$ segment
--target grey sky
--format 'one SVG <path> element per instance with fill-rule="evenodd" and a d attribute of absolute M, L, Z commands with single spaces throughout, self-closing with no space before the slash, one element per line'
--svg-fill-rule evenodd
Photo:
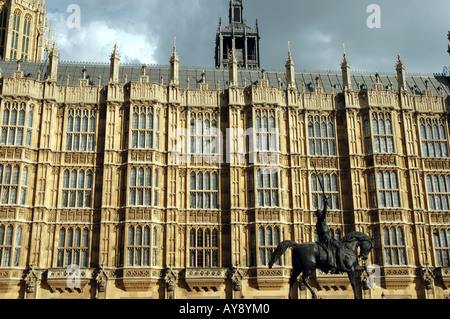
<path fill-rule="evenodd" d="M 397 54 L 401 54 L 408 73 L 440 73 L 445 65 L 450 67 L 450 57 L 447 52 L 447 33 L 450 29 L 449 15 L 450 11 L 450 0 L 308 0 L 244 0 L 244 16 L 249 26 L 254 27 L 257 18 L 261 35 L 261 65 L 268 69 L 283 69 L 289 41 L 297 70 L 339 70 L 342 58 L 343 42 L 353 71 L 394 72 Z M 228 25 L 228 0 L 136 0 L 122 1 L 100 0 L 47 0 L 48 22 L 53 22 L 57 44 L 62 61 L 97 62 L 108 62 L 116 36 L 123 63 L 167 64 L 173 47 L 173 38 L 177 36 L 177 47 L 182 66 L 213 67 L 215 38 L 220 17 Z M 371 13 L 366 11 L 369 4 L 377 4 L 381 10 L 381 28 L 370 29 L 366 22 Z M 66 10 L 72 3 L 80 7 L 80 28 L 69 28 L 73 13 Z"/>

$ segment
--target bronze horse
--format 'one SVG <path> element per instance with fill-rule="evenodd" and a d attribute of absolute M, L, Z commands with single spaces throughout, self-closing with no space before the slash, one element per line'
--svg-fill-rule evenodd
<path fill-rule="evenodd" d="M 293 248 L 292 258 L 293 270 L 290 280 L 289 299 L 292 299 L 292 292 L 293 286 L 296 281 L 298 276 L 302 273 L 301 281 L 308 289 L 312 294 L 313 298 L 317 300 L 317 295 L 307 281 L 316 268 L 321 270 L 327 273 L 331 268 L 327 260 L 327 250 L 318 243 L 308 243 L 298 244 L 292 241 L 284 241 L 278 245 L 272 256 L 271 260 L 268 268 L 272 268 L 275 262 L 285 253 L 288 248 Z M 358 258 L 363 258 L 364 262 L 368 259 L 368 255 L 374 246 L 374 239 L 360 232 L 351 232 L 340 241 L 340 250 L 338 254 L 339 261 L 337 271 L 347 273 L 354 292 L 355 299 L 359 299 L 356 289 L 355 282 L 355 272 L 359 269 Z M 364 269 L 370 277 L 370 275 L 366 266 L 364 266 Z M 358 253 L 358 247 L 360 252 Z"/>

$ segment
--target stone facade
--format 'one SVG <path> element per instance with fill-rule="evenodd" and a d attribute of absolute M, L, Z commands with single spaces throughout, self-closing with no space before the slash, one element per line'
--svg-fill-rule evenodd
<path fill-rule="evenodd" d="M 51 41 L 52 30 L 50 28 L 50 35 L 48 39 L 46 35 L 47 29 L 46 6 L 46 2 L 38 0 L 2 0 L 0 3 L 0 55 L 1 59 L 14 60 L 20 59 L 24 61 L 43 61 L 45 50 Z"/>
<path fill-rule="evenodd" d="M 358 292 L 364 299 L 395 298 L 445 299 L 450 297 L 450 215 L 449 211 L 450 189 L 449 130 L 450 82 L 448 77 L 437 75 L 407 75 L 400 55 L 393 74 L 363 74 L 351 71 L 348 59 L 344 53 L 340 72 L 314 73 L 296 72 L 290 51 L 287 55 L 285 70 L 272 71 L 239 69 L 235 53 L 231 51 L 228 69 L 187 69 L 180 66 L 180 58 L 175 47 L 167 67 L 121 66 L 119 48 L 115 45 L 108 64 L 60 64 L 58 49 L 49 46 L 47 63 L 1 62 L 0 96 L 0 292 L 3 298 L 157 298 L 161 299 L 200 298 L 286 298 L 291 267 L 290 252 L 271 270 L 267 264 L 273 250 L 280 241 L 310 242 L 315 240 L 315 212 L 320 202 L 319 180 L 323 183 L 331 204 L 328 222 L 337 238 L 353 231 L 361 231 L 374 237 L 376 246 L 368 258 L 375 275 L 370 281 L 363 275 L 358 281 Z M 311 283 L 321 298 L 354 298 L 347 276 L 317 272 Z M 309 291 L 296 284 L 295 298 L 311 298 Z"/>

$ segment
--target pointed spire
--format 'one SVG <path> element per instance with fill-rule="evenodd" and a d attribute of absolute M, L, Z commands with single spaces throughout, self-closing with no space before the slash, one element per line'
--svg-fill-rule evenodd
<path fill-rule="evenodd" d="M 176 44 L 176 37 L 174 37 L 174 42 L 173 51 L 172 55 L 170 59 L 170 76 L 169 83 L 172 85 L 179 85 L 179 57 L 177 53 Z"/>
<path fill-rule="evenodd" d="M 291 54 L 291 50 L 290 41 L 288 43 L 288 56 L 285 65 L 286 69 L 286 73 L 287 83 L 288 88 L 295 88 L 296 86 L 295 73 L 295 64 Z"/>
<path fill-rule="evenodd" d="M 345 42 L 343 45 L 343 60 L 341 64 L 341 68 L 350 68 L 350 65 L 347 59 L 345 48 Z"/>
<path fill-rule="evenodd" d="M 53 33 L 53 24 L 54 23 L 50 22 L 49 32 L 48 36 L 48 40 L 47 47 L 50 48 L 52 43 Z"/>
<path fill-rule="evenodd" d="M 288 43 L 288 55 L 287 62 L 292 63 L 293 63 L 293 60 L 291 54 L 291 45 L 289 40 Z"/>
<path fill-rule="evenodd" d="M 116 37 L 114 48 L 112 53 L 110 57 L 110 82 L 116 83 L 119 82 L 119 77 L 120 59 L 120 55 L 118 51 L 117 38 L 117 34 Z"/>
<path fill-rule="evenodd" d="M 398 71 L 402 69 L 403 69 L 404 71 L 405 67 L 401 58 L 401 56 L 399 53 L 397 57 L 396 70 Z"/>
<path fill-rule="evenodd" d="M 342 75 L 343 81 L 343 87 L 344 91 L 348 90 L 352 90 L 351 78 L 350 65 L 349 61 L 347 59 L 345 48 L 345 44 L 343 44 L 343 60 L 341 64 Z"/>

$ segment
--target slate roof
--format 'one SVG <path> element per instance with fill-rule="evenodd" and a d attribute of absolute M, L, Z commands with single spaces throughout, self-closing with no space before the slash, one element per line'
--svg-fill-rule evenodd
<path fill-rule="evenodd" d="M 109 63 L 60 62 L 58 66 L 58 84 L 66 85 L 69 74 L 69 85 L 77 85 L 83 74 L 84 67 L 86 67 L 86 75 L 93 85 L 99 85 L 99 76 L 101 76 L 101 85 L 107 85 L 110 73 L 110 67 Z M 196 88 L 198 83 L 202 81 L 202 72 L 206 73 L 206 81 L 211 89 L 226 89 L 228 80 L 228 70 L 224 69 L 193 67 L 186 67 L 180 66 L 180 87 L 187 88 L 189 78 L 189 88 Z M 319 76 L 325 92 L 329 93 L 333 92 L 333 86 L 335 92 L 342 92 L 342 75 L 340 71 L 320 71 L 296 70 L 297 86 L 301 92 L 303 82 L 306 90 L 312 91 L 316 81 L 316 76 Z M 450 96 L 450 76 L 431 74 L 406 74 L 406 81 L 411 94 L 415 85 L 416 94 L 422 94 L 426 87 L 425 81 L 428 81 L 428 86 L 434 95 L 443 95 Z M 21 62 L 21 68 L 25 76 L 37 79 L 40 69 L 40 80 L 46 79 L 47 63 Z M 360 72 L 351 70 L 352 84 L 354 89 L 362 85 L 369 89 L 373 87 L 376 80 L 375 73 Z M 168 84 L 169 78 L 169 65 L 162 66 L 148 65 L 146 72 L 152 82 L 159 82 L 163 80 L 164 84 Z M 120 82 L 125 82 L 125 76 L 128 81 L 137 81 L 142 73 L 142 65 L 132 65 L 122 64 L 120 68 Z M 249 70 L 243 69 L 238 71 L 240 86 L 255 84 L 262 78 L 262 70 Z M 279 86 L 279 79 L 285 88 L 286 75 L 284 70 L 266 70 L 266 76 L 271 86 Z M 384 87 L 391 85 L 397 91 L 397 77 L 395 73 L 379 73 L 380 79 Z M 2 76 L 11 76 L 17 68 L 17 63 L 9 61 L 0 61 L 0 67 L 2 71 Z M 438 87 L 442 87 L 443 91 L 439 91 Z"/>

